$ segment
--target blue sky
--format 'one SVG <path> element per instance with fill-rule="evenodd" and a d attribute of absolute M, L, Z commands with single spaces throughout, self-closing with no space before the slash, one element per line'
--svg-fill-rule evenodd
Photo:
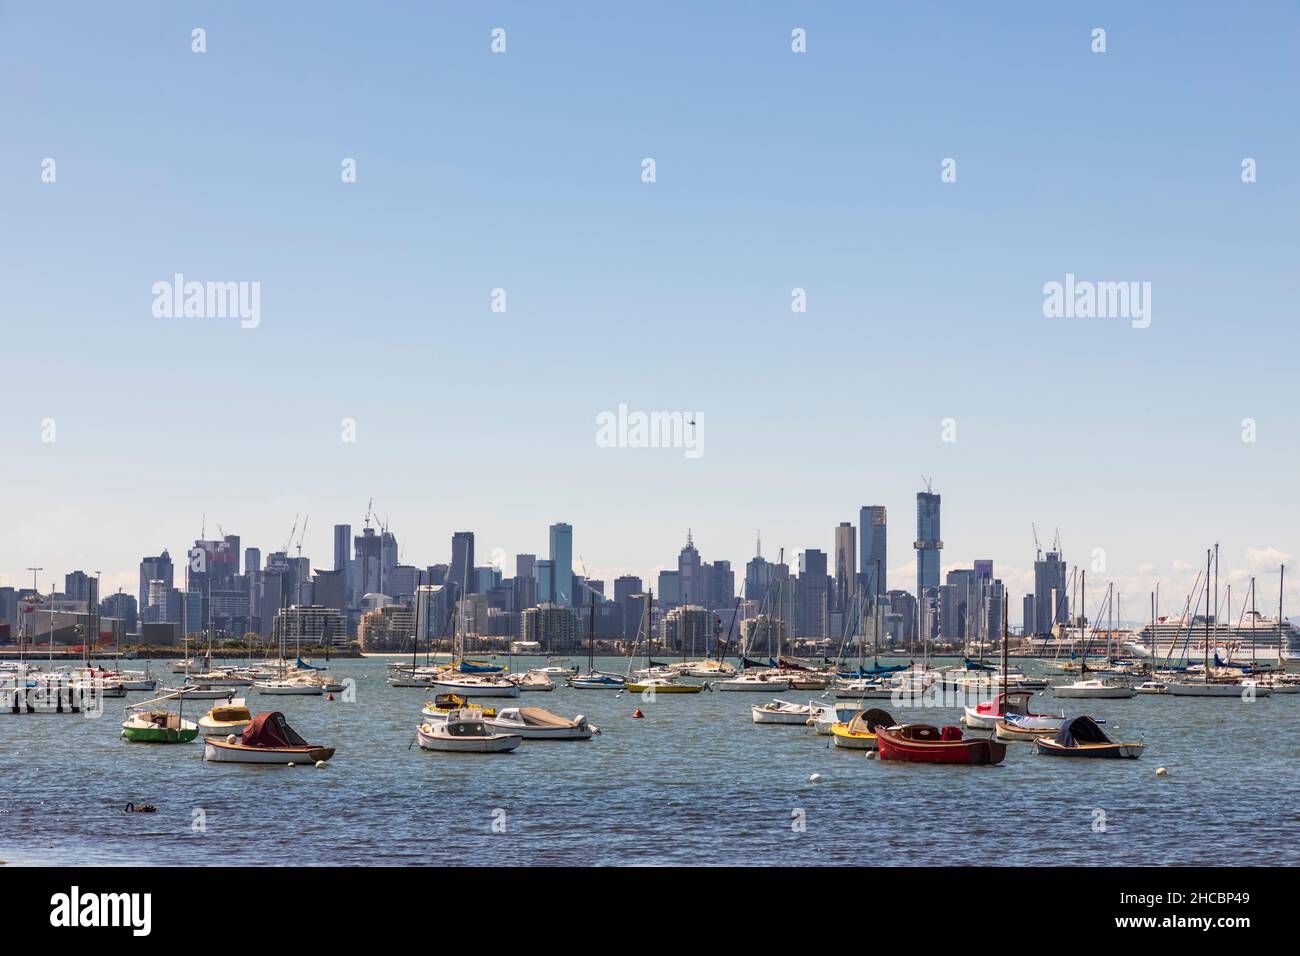
<path fill-rule="evenodd" d="M 1240 573 L 1295 553 L 1297 238 L 1300 14 L 1293 3 L 1259 3 L 1240 13 L 1207 4 L 882 3 L 566 4 L 560 13 L 527 4 L 48 4 L 0 2 L 0 514 L 0 584 L 25 584 L 25 566 L 97 569 L 130 589 L 139 555 L 184 548 L 207 518 L 268 551 L 282 546 L 296 513 L 312 515 L 304 552 L 327 567 L 334 521 L 360 526 L 368 498 L 390 522 L 410 563 L 447 561 L 453 530 L 475 529 L 480 553 L 545 552 L 548 523 L 572 522 L 576 551 L 594 574 L 647 573 L 673 559 L 690 526 L 705 558 L 745 562 L 760 527 L 767 552 L 832 547 L 834 526 L 868 503 L 889 506 L 892 583 L 910 587 L 915 494 L 925 473 L 944 496 L 945 566 L 988 556 L 1018 594 L 1033 556 L 1031 520 L 1047 539 L 1058 526 L 1072 562 L 1105 548 L 1108 571 L 1136 608 L 1157 577 L 1175 590 L 1214 540 Z M 261 325 L 246 331 L 228 319 L 155 319 L 150 286 L 180 271 L 193 280 L 261 282 Z M 1066 277 L 1152 283 L 1152 323 L 1043 317 L 1043 284 Z M 695 413 L 705 453 L 693 461 L 677 450 L 596 447 L 595 417 L 618 407 Z M 489 52 L 492 28 L 507 30 L 507 53 Z M 344 157 L 357 159 L 358 182 L 339 181 Z M 807 54 L 790 52 L 793 28 L 807 30 Z M 207 53 L 191 53 L 192 28 L 207 30 Z M 1258 182 L 1241 182 L 1242 158 L 1257 160 Z M 808 312 L 790 311 L 794 287 L 807 289 Z M 957 182 L 939 181 L 944 158 L 957 159 Z M 507 289 L 507 312 L 488 309 L 496 287 Z M 40 182 L 44 158 L 57 160 L 57 182 Z M 356 420 L 357 442 L 340 441 L 342 419 Z M 1106 53 L 1091 52 L 1093 28 L 1106 29 Z M 655 158 L 657 182 L 640 181 L 644 157 Z M 956 442 L 940 441 L 943 419 L 956 419 Z M 1256 420 L 1257 441 L 1241 441 L 1243 418 Z M 55 420 L 57 440 L 42 443 L 42 420 Z"/>

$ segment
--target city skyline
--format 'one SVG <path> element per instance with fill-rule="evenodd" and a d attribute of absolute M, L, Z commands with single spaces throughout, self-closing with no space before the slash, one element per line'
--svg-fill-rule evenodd
<path fill-rule="evenodd" d="M 1141 622 L 1149 616 L 1151 590 L 1160 582 L 1161 614 L 1177 613 L 1204 561 L 1204 551 L 1188 560 L 1177 560 L 1160 574 L 1158 570 L 1096 571 L 1092 551 L 1076 556 L 1065 542 L 1060 551 L 1070 571 L 1081 564 L 1088 573 L 1090 614 L 1100 605 L 1106 583 L 1115 581 L 1117 593 L 1124 595 L 1124 621 Z M 142 563 L 167 550 L 170 555 L 177 588 L 185 588 L 186 554 L 199 537 L 137 553 L 135 568 L 128 572 L 79 565 L 63 568 L 44 562 L 37 582 L 42 593 L 61 592 L 65 575 L 101 570 L 100 591 L 101 601 L 120 591 L 133 596 L 144 587 Z M 456 536 L 471 533 L 469 556 L 473 567 L 486 567 L 499 557 L 501 574 L 514 577 L 516 557 L 530 557 L 536 566 L 552 564 L 538 555 L 549 553 L 546 547 L 532 550 L 496 546 L 483 551 L 475 530 L 450 533 L 442 547 L 414 556 L 400 527 L 371 528 L 377 542 L 381 535 L 397 538 L 401 563 L 421 568 L 453 562 Z M 1244 596 L 1243 586 L 1252 574 L 1256 577 L 1261 611 L 1275 611 L 1278 564 L 1291 557 L 1273 548 L 1250 548 L 1236 554 L 1220 546 L 1221 585 L 1233 584 L 1236 602 Z M 950 571 L 967 571 L 991 560 L 994 575 L 1005 584 L 1008 601 L 1008 617 L 1013 628 L 1021 624 L 1022 597 L 1042 589 L 1035 579 L 1034 558 L 1022 566 L 974 548 L 969 556 L 941 562 L 938 583 L 944 584 Z M 678 557 L 667 557 L 658 563 L 618 568 L 586 560 L 579 546 L 572 553 L 572 574 L 580 574 L 584 563 L 591 579 L 605 583 L 607 599 L 613 596 L 615 579 L 626 576 L 641 578 L 647 588 L 656 588 L 660 572 L 678 572 Z M 350 526 L 346 521 L 323 526 L 312 539 L 309 533 L 300 540 L 330 544 L 315 550 L 304 542 L 301 556 L 311 562 L 312 572 L 335 569 L 337 528 Z M 839 523 L 827 529 L 824 543 L 795 549 L 785 548 L 785 562 L 796 574 L 805 551 L 818 551 L 834 592 L 836 575 L 834 556 Z M 774 563 L 782 546 L 752 542 L 743 558 L 707 544 L 701 551 L 709 560 L 730 562 L 731 568 L 743 568 L 761 545 L 764 558 Z M 914 595 L 918 567 L 910 539 L 905 552 L 912 562 L 895 564 L 887 573 L 887 579 L 904 584 L 902 589 Z M 20 573 L 0 572 L 0 587 L 31 588 L 32 575 L 30 563 Z M 281 551 L 278 547 L 258 547 L 253 536 L 237 532 L 230 537 L 246 546 L 240 557 L 251 551 L 260 557 Z M 556 528 L 566 528 L 569 542 L 581 541 L 582 528 L 570 522 L 545 523 L 541 533 L 550 539 Z M 916 522 L 915 512 L 900 523 L 896 520 L 886 525 L 889 535 L 908 538 Z M 1300 598 L 1300 575 L 1287 574 L 1286 588 L 1287 607 Z M 1039 530 L 1043 554 L 1055 553 L 1044 531 Z M 743 593 L 744 577 L 737 574 L 736 593 Z M 870 521 L 870 506 L 861 506 L 861 516 Z M 673 554 L 683 550 L 688 538 L 683 537 Z M 950 511 L 944 508 L 942 520 L 947 525 Z M 685 529 L 690 538 L 695 539 L 694 529 Z M 296 558 L 296 542 L 290 548 Z M 358 525 L 357 541 L 363 538 Z"/>

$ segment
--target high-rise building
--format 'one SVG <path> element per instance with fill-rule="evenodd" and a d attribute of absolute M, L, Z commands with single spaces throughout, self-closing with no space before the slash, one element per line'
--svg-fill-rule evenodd
<path fill-rule="evenodd" d="M 659 607 L 666 610 L 681 603 L 680 578 L 679 571 L 664 570 L 659 572 L 658 579 L 658 599 Z"/>
<path fill-rule="evenodd" d="M 400 549 L 394 535 L 385 528 L 380 537 L 381 569 L 380 577 L 381 585 L 381 593 L 392 595 L 392 587 L 390 580 L 393 570 L 398 566 Z"/>
<path fill-rule="evenodd" d="M 536 562 L 537 576 L 537 604 L 557 604 L 556 596 L 555 563 L 547 558 Z"/>
<path fill-rule="evenodd" d="M 346 606 L 352 606 L 354 587 L 353 563 L 350 558 L 352 531 L 350 524 L 336 524 L 333 528 L 333 570 L 342 572 Z"/>
<path fill-rule="evenodd" d="M 929 490 L 917 493 L 917 533 L 914 544 L 917 554 L 917 594 L 919 599 L 927 589 L 939 588 L 940 562 L 943 545 L 940 528 L 940 516 L 941 496 Z"/>
<path fill-rule="evenodd" d="M 251 575 L 261 570 L 261 552 L 259 548 L 249 547 L 244 550 L 244 571 L 245 575 Z"/>
<path fill-rule="evenodd" d="M 1037 636 L 1049 636 L 1055 623 L 1065 624 L 1069 619 L 1069 601 L 1066 589 L 1066 563 L 1058 551 L 1049 551 L 1041 558 L 1036 560 L 1034 566 L 1035 587 L 1034 592 L 1035 621 L 1032 633 Z"/>
<path fill-rule="evenodd" d="M 735 576 L 729 560 L 719 560 L 704 565 L 708 603 L 704 606 L 716 609 L 733 607 L 735 600 Z"/>
<path fill-rule="evenodd" d="M 623 575 L 614 580 L 614 600 L 620 609 L 620 637 L 631 638 L 637 633 L 643 613 L 643 583 L 641 578 L 633 575 Z"/>
<path fill-rule="evenodd" d="M 700 554 L 693 544 L 692 532 L 688 529 L 687 543 L 679 553 L 678 562 L 677 597 L 675 603 L 696 604 L 702 605 L 707 602 L 708 596 L 705 591 Z"/>
<path fill-rule="evenodd" d="M 1027 637 L 1035 634 L 1036 621 L 1035 598 L 1035 594 L 1026 594 L 1023 599 L 1022 606 L 1022 634 Z"/>
<path fill-rule="evenodd" d="M 383 565 L 382 538 L 374 529 L 366 526 L 361 535 L 354 536 L 354 586 L 353 605 L 359 607 L 365 594 L 383 593 L 382 588 Z"/>
<path fill-rule="evenodd" d="M 856 530 L 851 522 L 842 522 L 836 527 L 834 539 L 835 549 L 835 593 L 834 608 L 841 612 L 848 612 L 856 600 L 857 590 L 857 551 Z"/>
<path fill-rule="evenodd" d="M 536 556 L 532 554 L 516 554 L 516 573 L 513 581 L 514 595 L 514 607 L 520 611 L 538 604 L 538 593 L 536 571 Z"/>
<path fill-rule="evenodd" d="M 142 609 L 150 606 L 150 582 L 157 580 L 163 582 L 164 589 L 171 589 L 174 585 L 174 571 L 172 561 L 166 549 L 157 557 L 146 557 L 141 560 L 139 568 L 139 581 L 138 606 Z"/>
<path fill-rule="evenodd" d="M 806 549 L 799 554 L 799 573 L 796 589 L 798 607 L 796 636 L 800 637 L 821 639 L 827 637 L 829 621 L 831 580 L 827 570 L 827 554 L 819 549 Z"/>
<path fill-rule="evenodd" d="M 105 617 L 117 619 L 123 621 L 127 633 L 137 633 L 138 617 L 138 607 L 136 598 L 132 595 L 120 591 L 105 598 L 101 603 L 101 612 Z"/>
<path fill-rule="evenodd" d="M 877 600 L 882 599 L 887 593 L 887 527 L 886 508 L 882 505 L 862 506 L 859 516 L 860 577 L 864 592 L 874 595 Z"/>
<path fill-rule="evenodd" d="M 452 559 L 448 577 L 449 582 L 459 593 L 472 589 L 476 583 L 471 573 L 474 566 L 474 533 L 471 531 L 455 532 L 452 541 Z"/>
<path fill-rule="evenodd" d="M 563 606 L 572 606 L 574 602 L 573 573 L 572 569 L 573 547 L 573 537 L 572 528 L 569 524 L 560 522 L 549 527 L 549 556 L 554 569 L 554 602 Z"/>
<path fill-rule="evenodd" d="M 87 605 L 90 599 L 91 583 L 91 577 L 83 571 L 75 571 L 65 575 L 65 585 L 64 592 L 69 600 Z"/>
<path fill-rule="evenodd" d="M 761 534 L 757 539 L 755 557 L 746 564 L 744 588 L 744 598 L 749 601 L 763 602 L 767 594 L 771 578 L 771 565 L 761 556 Z"/>

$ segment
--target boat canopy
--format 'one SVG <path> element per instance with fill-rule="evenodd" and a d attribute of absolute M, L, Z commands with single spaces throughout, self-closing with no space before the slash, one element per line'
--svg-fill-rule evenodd
<path fill-rule="evenodd" d="M 742 668 L 748 668 L 752 667 L 761 668 L 765 667 L 770 668 L 774 668 L 778 666 L 778 662 L 770 658 L 766 663 L 764 663 L 750 659 L 747 657 L 741 657 Z"/>
<path fill-rule="evenodd" d="M 290 727 L 281 712 L 263 712 L 255 716 L 242 735 L 242 742 L 245 746 L 262 747 L 283 747 L 308 746 L 307 742 Z"/>
<path fill-rule="evenodd" d="M 987 671 L 992 671 L 996 670 L 995 666 L 987 663 L 978 662 L 966 657 L 964 660 L 964 669 L 968 670 Z"/>
<path fill-rule="evenodd" d="M 315 670 L 325 670 L 326 668 L 319 667 L 308 663 L 298 656 L 295 663 L 296 669 Z"/>
<path fill-rule="evenodd" d="M 1103 744 L 1112 742 L 1104 733 L 1095 721 L 1090 716 L 1078 716 L 1062 724 L 1055 737 L 1056 744 L 1066 747 L 1073 747 L 1079 744 Z"/>
<path fill-rule="evenodd" d="M 849 730 L 853 733 L 875 733 L 877 726 L 890 727 L 896 725 L 895 719 L 886 711 L 876 708 L 872 708 L 857 714 L 849 721 Z"/>
<path fill-rule="evenodd" d="M 468 674 L 483 673 L 498 673 L 503 670 L 502 666 L 467 660 L 462 660 L 458 666 L 459 672 Z"/>
<path fill-rule="evenodd" d="M 522 707 L 517 709 L 518 716 L 527 725 L 540 727 L 563 728 L 571 728 L 577 726 L 575 722 L 542 708 L 530 707 Z"/>
<path fill-rule="evenodd" d="M 905 671 L 910 669 L 909 665 L 889 665 L 879 666 L 860 667 L 852 671 L 845 671 L 841 670 L 837 672 L 838 676 L 844 678 L 856 678 L 878 676 Z"/>

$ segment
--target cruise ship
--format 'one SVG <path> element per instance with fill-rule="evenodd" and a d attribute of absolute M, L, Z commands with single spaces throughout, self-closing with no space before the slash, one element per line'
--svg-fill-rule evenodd
<path fill-rule="evenodd" d="M 1283 619 L 1280 626 L 1277 618 L 1271 618 L 1257 612 L 1246 612 L 1237 624 L 1209 623 L 1209 640 L 1212 645 L 1206 655 L 1207 618 L 1200 614 L 1190 620 L 1181 616 L 1165 616 L 1143 626 L 1126 646 L 1127 650 L 1139 656 L 1176 660 L 1188 659 L 1195 661 L 1217 654 L 1223 662 L 1248 663 L 1253 660 L 1263 663 L 1300 660 L 1300 630 L 1287 619 Z"/>

